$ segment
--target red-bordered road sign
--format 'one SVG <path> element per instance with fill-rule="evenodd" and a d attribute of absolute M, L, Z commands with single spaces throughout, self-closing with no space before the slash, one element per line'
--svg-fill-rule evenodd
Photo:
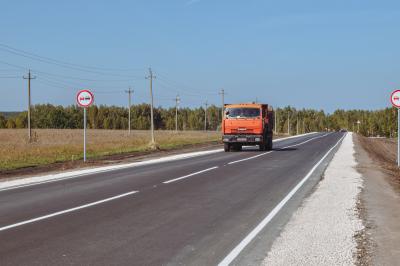
<path fill-rule="evenodd" d="M 88 90 L 82 90 L 77 93 L 77 102 L 79 106 L 84 107 L 88 107 L 93 104 L 94 98 L 94 97 L 93 93 Z"/>

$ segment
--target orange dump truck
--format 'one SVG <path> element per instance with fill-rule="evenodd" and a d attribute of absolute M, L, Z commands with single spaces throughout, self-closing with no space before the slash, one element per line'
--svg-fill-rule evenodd
<path fill-rule="evenodd" d="M 263 151 L 272 149 L 273 144 L 274 112 L 272 108 L 266 104 L 246 103 L 242 104 L 229 104 L 225 105 L 225 114 L 222 123 L 222 139 L 224 143 L 224 151 L 241 150 L 243 145 L 259 145 L 259 149 Z"/>

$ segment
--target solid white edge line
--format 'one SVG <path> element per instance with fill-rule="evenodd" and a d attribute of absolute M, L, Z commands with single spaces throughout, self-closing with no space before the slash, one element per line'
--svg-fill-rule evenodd
<path fill-rule="evenodd" d="M 213 150 L 199 152 L 187 153 L 169 156 L 150 160 L 112 166 L 98 167 L 99 168 L 81 170 L 64 173 L 52 174 L 45 176 L 36 176 L 6 181 L 0 181 L 0 192 L 10 190 L 26 187 L 49 183 L 72 179 L 90 175 L 125 169 L 150 165 L 161 163 L 165 163 L 179 160 L 188 159 L 195 157 L 208 155 L 224 151 L 221 149 L 217 149 Z M 23 182 L 28 182 L 23 184 L 15 185 L 7 185 L 7 183 L 20 183 Z M 43 181 L 34 181 L 34 179 L 43 179 Z"/>
<path fill-rule="evenodd" d="M 47 215 L 24 221 L 9 225 L 8 226 L 0 227 L 0 232 L 3 231 L 20 226 L 27 224 L 32 223 L 53 217 L 72 212 L 85 208 L 86 208 L 97 205 L 114 200 L 134 194 L 140 192 L 138 191 L 133 191 L 129 192 L 112 197 L 101 200 L 83 205 L 69 209 L 53 213 Z"/>
<path fill-rule="evenodd" d="M 302 186 L 310 177 L 317 168 L 331 152 L 334 149 L 338 146 L 347 134 L 347 132 L 313 167 L 303 179 L 292 189 L 278 205 L 276 205 L 274 209 L 254 228 L 235 248 L 217 265 L 222 266 L 228 266 L 243 250 L 261 231 L 276 215 L 292 197 Z"/>
<path fill-rule="evenodd" d="M 160 163 L 170 162 L 173 161 L 203 156 L 215 153 L 221 152 L 224 150 L 222 149 L 213 150 L 200 152 L 186 153 L 153 159 L 147 161 L 137 162 L 127 164 L 123 164 L 112 166 L 97 167 L 97 168 L 81 170 L 77 170 L 65 173 L 52 174 L 44 176 L 35 176 L 23 178 L 19 178 L 11 180 L 5 181 L 0 181 L 0 192 L 43 184 L 61 181 L 95 174 L 131 168 Z M 312 132 L 299 135 L 286 137 L 274 140 L 274 142 L 278 142 L 286 140 L 310 135 L 319 133 L 317 132 Z"/>
<path fill-rule="evenodd" d="M 166 181 L 163 182 L 163 184 L 167 184 L 178 181 L 182 179 L 183 179 L 196 175 L 206 172 L 213 170 L 218 168 L 218 166 L 214 166 L 216 167 L 213 167 L 203 170 L 189 174 L 178 178 L 173 179 Z"/>

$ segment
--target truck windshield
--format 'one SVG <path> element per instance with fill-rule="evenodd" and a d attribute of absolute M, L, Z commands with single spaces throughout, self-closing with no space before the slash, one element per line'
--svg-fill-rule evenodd
<path fill-rule="evenodd" d="M 227 118 L 252 118 L 259 117 L 260 115 L 260 109 L 256 108 L 229 108 L 226 110 L 226 114 Z"/>

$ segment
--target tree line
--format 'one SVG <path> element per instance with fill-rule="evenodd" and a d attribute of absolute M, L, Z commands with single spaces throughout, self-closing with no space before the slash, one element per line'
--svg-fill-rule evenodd
<path fill-rule="evenodd" d="M 77 106 L 56 106 L 49 104 L 41 104 L 32 106 L 31 113 L 31 124 L 33 128 L 77 129 L 83 127 L 83 109 Z M 93 129 L 128 129 L 128 109 L 116 106 L 94 105 L 87 109 L 87 127 Z M 205 117 L 206 113 L 203 107 L 197 108 L 180 108 L 178 112 L 178 130 L 204 130 L 205 126 Z M 139 104 L 131 107 L 131 129 L 144 130 L 150 129 L 150 104 Z M 154 109 L 154 123 L 155 129 L 167 130 L 171 130 L 175 129 L 175 108 L 165 108 L 159 107 Z M 0 128 L 27 128 L 27 110 L 14 116 L 6 117 L 0 114 Z M 221 119 L 221 108 L 212 105 L 207 108 L 207 130 L 215 130 L 219 127 Z"/>
<path fill-rule="evenodd" d="M 341 130 L 346 130 L 360 133 L 365 136 L 370 136 L 393 137 L 397 136 L 397 108 L 387 108 L 379 110 L 346 110 L 338 109 L 331 114 L 327 114 L 321 110 L 320 111 L 309 109 L 305 109 L 297 110 L 291 107 L 285 107 L 276 109 L 276 127 L 278 132 L 288 132 L 290 127 L 291 134 L 300 133 L 304 133 L 316 131 L 325 131 L 332 130 L 336 131 Z"/>
<path fill-rule="evenodd" d="M 381 136 L 392 137 L 397 136 L 397 111 L 394 107 L 375 111 L 357 110 L 337 110 L 332 114 L 328 114 L 321 110 L 303 109 L 297 109 L 289 106 L 276 109 L 276 132 L 281 133 L 299 134 L 316 131 L 339 130 L 344 129 L 357 132 L 365 136 Z M 49 104 L 39 104 L 32 107 L 31 116 L 32 128 L 78 129 L 83 127 L 83 109 L 77 106 L 56 106 Z M 116 106 L 95 105 L 88 108 L 88 127 L 94 129 L 128 129 L 128 109 Z M 180 108 L 178 112 L 178 130 L 204 130 L 206 113 L 203 107 L 196 108 Z M 131 129 L 146 130 L 150 128 L 150 105 L 145 103 L 131 106 Z M 166 130 L 175 130 L 175 108 L 168 108 L 156 107 L 154 111 L 154 119 L 155 129 Z M 0 128 L 27 128 L 27 111 L 10 116 L 0 115 Z M 207 109 L 207 130 L 219 130 L 221 123 L 221 108 L 212 104 Z"/>

